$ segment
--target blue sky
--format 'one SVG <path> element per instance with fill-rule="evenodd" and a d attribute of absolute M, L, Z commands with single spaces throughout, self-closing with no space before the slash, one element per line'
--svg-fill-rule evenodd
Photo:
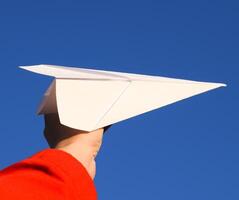
<path fill-rule="evenodd" d="M 181 0 L 155 1 L 151 0 L 91 1 L 62 0 L 54 1 L 18 1 L 0 1 L 0 61 L 1 77 L 0 81 L 1 93 L 1 127 L 0 168 L 5 167 L 47 147 L 42 135 L 43 121 L 41 117 L 35 115 L 36 108 L 43 93 L 52 79 L 48 77 L 32 74 L 16 68 L 20 65 L 45 64 L 53 64 L 73 66 L 84 66 L 96 69 L 112 70 L 206 81 L 227 83 L 228 87 L 212 91 L 114 125 L 105 136 L 102 150 L 97 159 L 98 171 L 95 181 L 100 199 L 128 200 L 135 199 L 191 200 L 224 199 L 237 200 L 239 196 L 238 190 L 239 184 L 239 143 L 238 110 L 239 95 L 238 90 L 239 58 L 239 26 L 239 3 L 235 1 L 191 1 Z"/>

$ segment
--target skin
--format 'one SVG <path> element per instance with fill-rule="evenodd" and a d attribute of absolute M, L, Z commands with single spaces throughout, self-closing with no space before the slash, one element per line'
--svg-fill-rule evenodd
<path fill-rule="evenodd" d="M 50 147 L 64 151 L 70 154 L 74 157 L 85 167 L 89 174 L 92 179 L 94 179 L 96 172 L 96 164 L 95 159 L 100 149 L 102 142 L 104 129 L 102 128 L 91 132 L 87 132 L 75 129 L 70 128 L 61 124 L 60 123 L 58 114 L 47 114 L 44 116 L 45 124 L 44 135 Z"/>

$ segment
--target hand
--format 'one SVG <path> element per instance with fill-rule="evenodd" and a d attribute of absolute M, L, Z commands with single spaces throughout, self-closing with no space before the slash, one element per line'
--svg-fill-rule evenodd
<path fill-rule="evenodd" d="M 95 158 L 101 146 L 102 142 L 104 129 L 103 128 L 90 132 L 81 131 L 79 130 L 70 128 L 61 124 L 60 123 L 58 114 L 45 114 L 45 125 L 44 134 L 47 141 L 50 147 L 53 148 L 62 150 L 70 154 L 76 158 L 85 167 L 92 179 L 94 179 L 96 172 L 96 167 Z"/>

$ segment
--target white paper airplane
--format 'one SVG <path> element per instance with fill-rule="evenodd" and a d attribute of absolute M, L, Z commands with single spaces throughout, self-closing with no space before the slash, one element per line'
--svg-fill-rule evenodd
<path fill-rule="evenodd" d="M 38 110 L 38 114 L 56 113 L 58 112 L 61 124 L 65 125 L 72 128 L 87 131 L 92 131 L 141 114 L 193 96 L 211 90 L 227 85 L 218 83 L 200 82 L 178 79 L 155 76 L 150 76 L 135 74 L 107 71 L 68 67 L 49 65 L 37 65 L 33 66 L 21 66 L 21 68 L 37 73 L 55 77 L 55 78 L 46 92 Z"/>

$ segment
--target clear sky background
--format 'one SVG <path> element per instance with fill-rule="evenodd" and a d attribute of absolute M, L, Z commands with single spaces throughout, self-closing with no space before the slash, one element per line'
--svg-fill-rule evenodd
<path fill-rule="evenodd" d="M 48 77 L 30 73 L 16 68 L 20 65 L 45 64 L 54 64 L 70 66 L 85 66 L 90 68 L 138 73 L 196 80 L 227 83 L 228 87 L 212 91 L 114 125 L 105 136 L 102 150 L 97 159 L 98 171 L 95 181 L 100 200 L 160 199 L 165 200 L 239 200 L 239 133 L 238 110 L 239 94 L 238 90 L 239 72 L 239 1 L 213 1 L 207 0 L 195 1 L 177 0 L 157 1 L 150 0 L 92 1 L 69 0 L 13 1 L 0 1 L 0 51 L 1 125 L 0 166 L 2 168 L 48 147 L 42 136 L 43 122 L 42 117 L 36 116 L 35 111 L 43 93 L 52 79 Z"/>

